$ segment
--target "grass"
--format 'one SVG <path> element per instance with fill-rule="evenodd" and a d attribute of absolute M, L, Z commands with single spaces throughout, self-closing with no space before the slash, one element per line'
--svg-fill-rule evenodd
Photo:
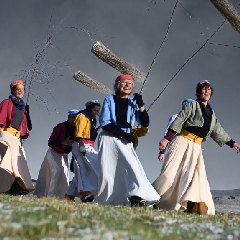
<path fill-rule="evenodd" d="M 230 240 L 235 239 L 240 239 L 240 215 L 230 213 L 226 214 L 217 214 L 214 216 L 187 214 L 181 212 L 173 211 L 153 210 L 145 208 L 132 208 L 125 206 L 118 207 L 106 206 L 101 206 L 91 203 L 71 202 L 61 201 L 54 198 L 41 198 L 43 199 L 17 196 L 11 196 L 0 194 L 0 239 L 8 240 L 19 239 L 47 239 L 51 240 L 56 239 L 85 239 L 83 240 L 98 239 L 110 240 L 117 239 L 127 240 L 150 239 L 152 240 L 159 239 L 177 240 L 182 239 L 226 239 Z"/>

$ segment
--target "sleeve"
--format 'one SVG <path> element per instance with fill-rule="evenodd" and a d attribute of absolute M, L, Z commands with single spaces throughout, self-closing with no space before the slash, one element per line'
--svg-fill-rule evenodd
<path fill-rule="evenodd" d="M 150 122 L 149 117 L 149 116 L 146 110 L 142 111 L 144 112 L 140 112 L 140 122 L 141 126 L 146 127 L 148 127 Z"/>
<path fill-rule="evenodd" d="M 114 136 L 119 137 L 123 137 L 124 133 L 124 131 L 118 126 L 112 123 L 109 123 L 109 124 L 102 126 L 102 129 L 108 132 L 113 134 Z"/>
<path fill-rule="evenodd" d="M 5 100 L 1 102 L 0 107 L 0 127 L 4 126 L 6 125 L 7 113 L 8 105 L 8 101 Z"/>
<path fill-rule="evenodd" d="M 62 144 L 61 145 L 60 135 L 61 125 L 57 125 L 57 126 L 53 128 L 53 131 L 48 141 L 48 146 L 50 147 L 57 146 L 61 146 Z"/>
<path fill-rule="evenodd" d="M 99 118 L 99 122 L 101 127 L 102 127 L 111 123 L 112 123 L 111 119 L 110 108 L 110 103 L 109 98 L 105 98 L 102 106 L 101 111 Z"/>
<path fill-rule="evenodd" d="M 216 120 L 215 125 L 213 130 L 210 135 L 210 136 L 217 144 L 218 142 L 218 145 L 222 147 L 224 144 L 231 140 L 230 136 L 229 136 L 221 126 L 217 119 Z"/>
<path fill-rule="evenodd" d="M 86 130 L 88 120 L 89 121 L 87 117 L 83 114 L 81 113 L 77 115 L 75 121 L 74 120 L 75 130 L 75 137 L 80 138 L 84 138 L 84 133 Z M 89 129 L 88 133 L 89 131 L 89 135 L 90 133 L 90 129 Z"/>

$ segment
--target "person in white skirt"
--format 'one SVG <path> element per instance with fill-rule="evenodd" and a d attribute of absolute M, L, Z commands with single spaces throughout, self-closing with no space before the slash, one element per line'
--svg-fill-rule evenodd
<path fill-rule="evenodd" d="M 206 141 L 209 136 L 220 146 L 227 145 L 239 152 L 240 148 L 239 144 L 231 139 L 221 126 L 217 119 L 215 114 L 208 102 L 213 94 L 213 88 L 208 80 L 201 80 L 196 87 L 196 92 L 197 100 L 184 105 L 183 110 L 179 113 L 177 117 L 170 126 L 167 133 L 159 144 L 159 149 L 164 150 L 169 142 L 168 151 L 159 177 L 154 181 L 153 186 L 161 197 L 157 207 L 169 210 L 180 210 L 191 213 L 215 215 L 215 209 L 207 177 L 202 153 L 201 142 Z"/>
<path fill-rule="evenodd" d="M 37 197 L 56 197 L 63 200 L 65 196 L 65 192 L 69 185 L 68 180 L 68 176 L 69 172 L 68 167 L 68 155 L 72 150 L 72 145 L 75 139 L 75 132 L 74 121 L 79 110 L 73 109 L 68 112 L 68 120 L 61 123 L 54 127 L 51 135 L 48 141 L 49 148 L 40 169 L 34 192 L 34 195 L 37 195 Z"/>
<path fill-rule="evenodd" d="M 98 190 L 94 202 L 100 204 L 123 205 L 140 206 L 144 206 L 148 202 L 152 203 L 159 200 L 159 195 L 152 186 L 147 177 L 140 161 L 133 147 L 133 143 L 135 139 L 132 130 L 135 123 L 135 120 L 143 126 L 148 128 L 149 122 L 149 116 L 145 109 L 141 94 L 135 94 L 133 98 L 129 97 L 134 87 L 134 81 L 132 76 L 128 74 L 122 74 L 116 78 L 114 86 L 115 94 L 106 96 L 103 103 L 99 120 L 102 131 L 99 135 L 98 142 L 99 171 Z M 136 107 L 136 111 L 134 111 L 135 105 Z"/>
<path fill-rule="evenodd" d="M 31 120 L 29 113 L 29 105 L 25 105 L 24 101 L 22 99 L 24 95 L 24 82 L 21 80 L 14 80 L 10 85 L 11 95 L 0 103 L 0 193 L 6 193 L 12 195 L 25 195 L 33 191 L 34 187 L 31 178 L 29 170 L 23 148 L 21 143 L 23 139 L 27 139 L 29 136 L 29 132 L 32 128 Z"/>
<path fill-rule="evenodd" d="M 99 113 L 100 109 L 100 104 L 98 100 L 89 100 L 85 105 L 87 109 L 80 111 L 75 120 L 75 135 L 76 141 L 73 145 L 72 154 L 73 156 L 71 164 L 71 169 L 75 174 L 66 192 L 65 197 L 66 200 L 74 201 L 75 197 L 80 197 L 82 202 L 92 202 L 98 187 L 98 154 L 94 148 L 94 144 L 98 134 L 97 124 L 97 120 L 96 118 Z"/>

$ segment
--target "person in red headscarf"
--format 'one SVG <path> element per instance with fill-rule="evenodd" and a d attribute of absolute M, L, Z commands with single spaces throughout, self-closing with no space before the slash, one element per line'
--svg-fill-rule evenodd
<path fill-rule="evenodd" d="M 28 138 L 29 132 L 32 128 L 32 125 L 29 113 L 29 105 L 25 106 L 25 104 L 22 99 L 24 95 L 24 82 L 21 80 L 16 80 L 10 84 L 11 95 L 0 103 L 0 152 L 1 156 L 0 161 L 0 193 L 8 193 L 13 195 L 22 194 L 20 195 L 26 194 L 30 192 L 34 189 L 25 157 L 25 154 L 21 144 L 21 140 Z"/>
<path fill-rule="evenodd" d="M 147 112 L 145 109 L 143 100 L 141 95 L 137 93 L 133 94 L 135 98 L 131 98 L 130 95 L 134 87 L 134 82 L 132 76 L 128 74 L 122 74 L 116 78 L 114 86 L 115 95 L 109 95 L 105 97 L 99 120 L 102 131 L 99 135 L 98 141 L 99 149 L 98 157 L 99 163 L 99 168 L 98 191 L 93 201 L 100 204 L 122 205 L 130 203 L 132 207 L 137 206 L 144 206 L 149 202 L 154 202 L 159 200 L 159 195 L 152 186 L 147 177 L 135 151 L 133 145 L 135 138 L 133 132 L 133 128 L 136 121 L 145 127 L 149 127 L 149 117 Z"/>

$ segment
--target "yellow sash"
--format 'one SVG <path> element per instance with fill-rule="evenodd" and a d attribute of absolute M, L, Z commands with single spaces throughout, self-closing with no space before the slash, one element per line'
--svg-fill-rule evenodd
<path fill-rule="evenodd" d="M 192 133 L 191 133 L 188 131 L 184 129 L 183 128 L 179 134 L 180 135 L 187 139 L 196 143 L 201 144 L 201 143 L 203 139 L 204 138 L 199 137 Z"/>
<path fill-rule="evenodd" d="M 9 128 L 0 128 L 0 131 L 6 131 L 12 134 L 12 135 L 18 137 L 16 138 L 20 138 L 20 131 L 17 130 L 11 127 Z"/>

